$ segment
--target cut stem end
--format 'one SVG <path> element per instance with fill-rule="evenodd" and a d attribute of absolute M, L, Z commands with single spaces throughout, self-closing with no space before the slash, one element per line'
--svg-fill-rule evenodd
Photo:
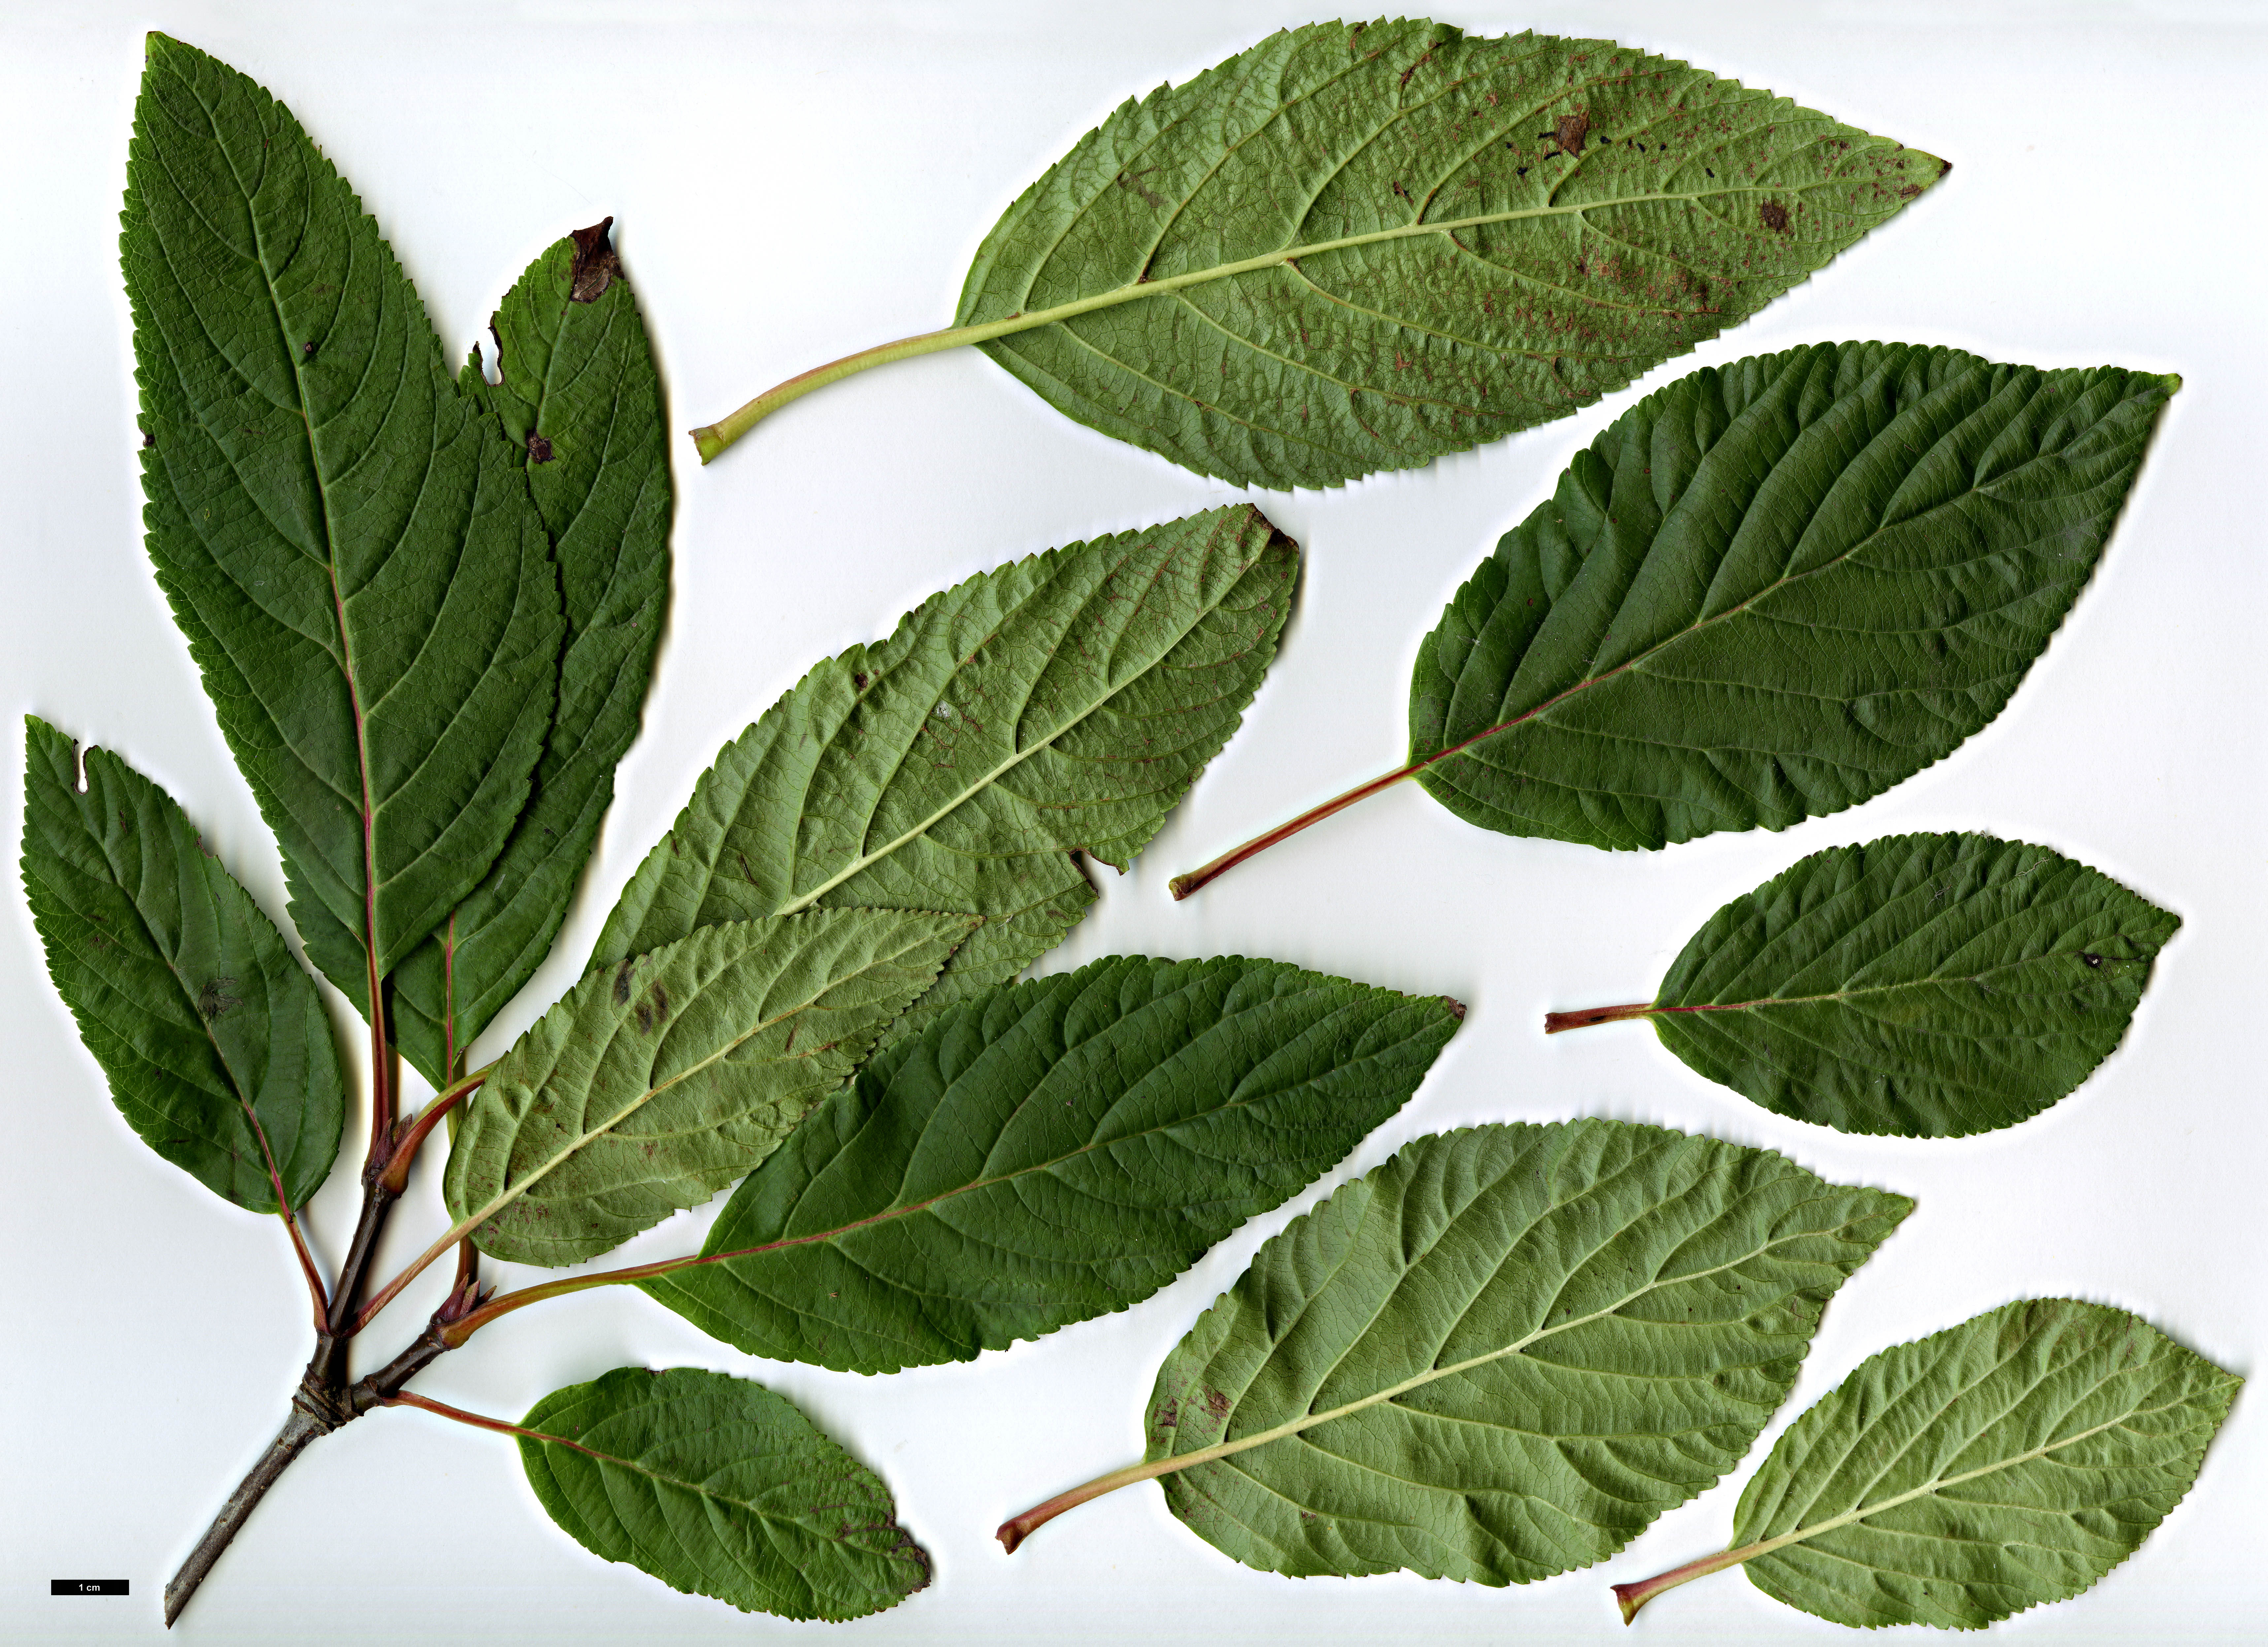
<path fill-rule="evenodd" d="M 1544 1020 L 1544 1033 L 1549 1035 L 1604 1023 L 1648 1016 L 1657 1010 L 1653 1003 L 1645 1002 L 1569 1011 L 1547 1012 Z"/>
<path fill-rule="evenodd" d="M 1768 1544 L 1760 1542 L 1705 1556 L 1638 1583 L 1618 1585 L 1611 1586 L 1625 1626 L 1632 1622 L 1638 1612 L 1654 1596 L 1688 1582 L 1742 1563 L 1766 1550 Z M 1773 1548 L 1779 1541 L 1769 1541 Z"/>
<path fill-rule="evenodd" d="M 1219 1448 L 1126 1467 L 1103 1475 L 1056 1496 L 1006 1521 L 994 1533 L 1006 1553 L 1012 1554 L 1030 1533 L 1066 1511 L 1123 1487 L 1163 1475 L 1218 1455 Z"/>

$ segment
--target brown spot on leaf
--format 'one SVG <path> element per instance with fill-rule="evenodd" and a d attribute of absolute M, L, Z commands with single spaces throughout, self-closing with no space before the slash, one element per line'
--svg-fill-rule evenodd
<path fill-rule="evenodd" d="M 1580 156 L 1591 126 L 1587 114 L 1579 112 L 1560 117 L 1557 121 L 1553 134 L 1561 150 L 1567 153 Z"/>
<path fill-rule="evenodd" d="M 1777 232 L 1786 232 L 1788 226 L 1788 214 L 1784 207 L 1775 202 L 1764 202 L 1758 207 L 1759 217 L 1766 229 Z"/>
<path fill-rule="evenodd" d="M 1908 184 L 1901 187 L 1897 192 L 1899 197 L 1903 199 L 1910 199 L 1918 195 L 1923 190 L 1919 185 Z"/>
<path fill-rule="evenodd" d="M 629 1001 L 630 992 L 630 981 L 634 964 L 634 959 L 626 957 L 620 964 L 613 987 L 613 998 L 617 1005 L 626 1004 Z"/>
<path fill-rule="evenodd" d="M 532 464 L 549 463 L 555 456 L 553 445 L 549 439 L 539 434 L 531 433 L 527 439 L 526 447 L 529 460 Z"/>
<path fill-rule="evenodd" d="M 1138 194 L 1152 209 L 1163 210 L 1167 203 L 1160 195 L 1141 182 L 1140 179 L 1159 168 L 1152 167 L 1138 173 L 1120 172 L 1114 180 L 1119 187 Z"/>
<path fill-rule="evenodd" d="M 613 221 L 610 215 L 593 226 L 571 232 L 575 248 L 571 271 L 570 300 L 587 304 L 597 301 L 613 281 L 622 276 L 622 267 L 607 234 Z"/>
<path fill-rule="evenodd" d="M 1466 1004 L 1452 997 L 1442 996 L 1444 1004 L 1454 1018 L 1461 1022 L 1465 1018 L 1468 1010 Z"/>
<path fill-rule="evenodd" d="M 242 997 L 234 992 L 236 981 L 233 977 L 216 977 L 207 981 L 200 990 L 197 998 L 197 1009 L 201 1017 L 208 1021 L 215 1020 L 240 1004 Z"/>
<path fill-rule="evenodd" d="M 1231 1407 L 1231 1401 L 1225 1393 L 1218 1389 L 1209 1389 L 1206 1393 L 1205 1405 L 1208 1413 L 1216 1423 L 1225 1418 Z"/>

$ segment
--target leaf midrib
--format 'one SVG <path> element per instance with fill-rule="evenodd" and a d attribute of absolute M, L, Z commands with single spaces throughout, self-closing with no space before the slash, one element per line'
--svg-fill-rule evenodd
<path fill-rule="evenodd" d="M 587 1144 L 615 1129 L 629 1117 L 674 1086 L 710 1068 L 764 1031 L 784 1022 L 814 1007 L 816 999 L 801 1002 L 773 1018 L 761 1020 L 741 1034 L 663 1082 L 649 1086 L 597 1126 L 581 1132 L 533 1171 L 526 1173 L 478 1213 L 469 1214 L 464 1222 L 478 1223 L 509 1204 Z M 807 1061 L 824 1047 L 800 1055 L 799 1061 Z M 796 1055 L 784 1054 L 776 1062 L 785 1062 Z M 617 1033 L 627 1020 L 626 1016 L 616 1024 Z"/>
<path fill-rule="evenodd" d="M 378 873 L 375 861 L 374 812 L 367 724 L 342 589 L 340 585 L 331 486 L 308 401 L 302 362 L 294 358 L 256 196 L 231 161 L 230 171 L 245 199 L 254 248 L 254 258 L 291 379 L 313 475 L 320 500 L 325 570 L 329 584 L 340 649 L 339 667 L 345 680 L 354 724 L 359 788 L 359 822 L 363 862 L 364 928 L 361 936 L 367 962 L 368 1017 L 376 1024 L 381 1016 L 377 911 Z M 199 95 L 215 147 L 226 153 L 216 111 Z M 311 197 L 318 182 L 313 164 L 305 164 Z M 302 163 L 320 163 L 309 143 Z M 303 203 L 302 227 L 313 217 Z M 269 143 L 262 143 L 263 161 L 271 151 Z"/>
<path fill-rule="evenodd" d="M 1756 1559 L 1793 1544 L 1827 1533 L 1918 1498 L 1995 1473 L 2021 1467 L 2107 1430 L 2123 1426 L 2132 1419 L 2174 1410 L 2183 1403 L 2170 1401 L 2156 1407 L 2131 1408 L 2113 1418 L 2067 1437 L 1965 1472 L 1937 1478 L 1872 1504 L 1863 1504 L 1828 1520 L 1756 1542 L 1742 1554 L 1742 1560 Z"/>
<path fill-rule="evenodd" d="M 1151 1475 L 1167 1474 L 1233 1455 L 1379 1405 L 1444 1378 L 1456 1376 L 1521 1352 L 1546 1338 L 1612 1316 L 1638 1299 L 1663 1288 L 1697 1281 L 1751 1261 L 1783 1245 L 1837 1232 L 1833 1231 L 1805 1231 L 1780 1240 L 1771 1240 L 1723 1264 L 1653 1281 L 1599 1310 L 1533 1331 L 1514 1342 L 1449 1365 L 1432 1367 L 1388 1387 L 1320 1414 L 1307 1413 L 1258 1433 L 1139 1467 Z"/>
<path fill-rule="evenodd" d="M 1395 776 L 1416 775 L 1494 737 L 1514 730 L 1573 696 L 1633 672 L 1664 651 L 1718 624 L 1753 614 L 1752 608 L 1764 599 L 1806 579 L 1840 569 L 1889 528 L 1880 523 L 1835 556 L 1799 572 L 1785 572 L 1753 594 L 1720 612 L 1692 621 L 1602 674 L 1589 675 L 1522 712 L 1411 763 Z M 1972 474 L 1970 485 L 1956 496 L 1934 504 L 1926 513 L 1937 513 L 1979 490 Z M 1639 561 L 1641 565 L 1650 564 L 1658 533 Z M 1616 604 L 1615 616 L 1619 617 L 1628 598 L 1628 590 Z M 1744 523 L 1754 497 L 1741 516 Z"/>
<path fill-rule="evenodd" d="M 188 1005 L 229 1085 L 231 1093 L 261 1148 L 271 1184 L 276 1187 L 280 1215 L 288 1219 L 293 1209 L 283 1193 L 280 1170 L 271 1143 L 237 1071 L 214 1033 L 211 1021 L 198 1009 L 195 992 L 192 991 L 173 955 L 144 911 L 141 901 L 119 878 L 118 867 L 105 850 L 101 856 L 111 870 L 112 879 L 143 930 L 143 935 L 174 981 L 180 998 Z M 208 1139 L 235 1161 L 242 1158 L 224 1139 Z M 214 905 L 217 920 L 218 899 L 206 887 L 206 901 Z M 113 755 L 110 759 L 124 768 L 124 763 Z M 177 858 L 177 872 L 182 868 Z"/>
<path fill-rule="evenodd" d="M 1736 1003 L 1705 1003 L 1675 1005 L 1653 1005 L 1647 1010 L 1650 1014 L 1694 1014 L 1719 1011 L 1742 1011 L 1852 1000 L 1897 991 L 1979 982 L 2000 974 L 2023 968 L 2045 960 L 2064 958 L 2057 952 L 2048 952 L 2022 960 L 2004 963 L 1973 973 L 1931 976 L 1798 996 L 1770 996 Z"/>
<path fill-rule="evenodd" d="M 1280 1094 L 1279 1089 L 1238 1098 L 1197 1114 L 1184 1115 L 1134 1131 L 1100 1137 L 1049 1159 L 948 1187 L 923 1200 L 889 1207 L 867 1217 L 812 1234 L 787 1237 L 750 1248 L 698 1255 L 674 1268 L 692 1268 L 765 1255 L 777 1251 L 830 1241 L 879 1224 L 920 1214 L 944 1202 L 1038 1173 L 1047 1173 L 1103 1148 L 1135 1142 L 1218 1116 Z M 998 1129 L 1004 1134 L 1039 1100 L 1036 1086 L 1014 1109 Z M 1221 1030 L 1233 1022 L 1241 1013 L 1217 1019 L 1208 1032 Z M 1272 996 L 1261 1004 L 1274 1005 L 1289 997 Z M 935 1112 L 923 1128 L 935 1123 Z M 1193 1040 L 1184 1052 L 1201 1043 Z"/>
<path fill-rule="evenodd" d="M 532 1187 L 590 1143 L 614 1130 L 632 1114 L 665 1092 L 720 1062 L 757 1035 L 816 1006 L 819 993 L 920 946 L 924 938 L 913 935 L 906 944 L 887 955 L 877 953 L 843 976 L 830 978 L 814 996 L 772 1017 L 759 1020 L 745 1032 L 666 1080 L 644 1089 L 637 1098 L 622 1107 L 601 1125 L 583 1132 L 533 1170 L 525 1173 L 478 1210 L 467 1214 L 442 1240 L 452 1244 L 461 1233 L 468 1232 L 525 1195 Z M 785 1055 L 774 1062 L 806 1061 L 828 1048 L 823 1044 L 801 1055 Z M 592 981 L 594 985 L 605 985 L 603 974 Z M 626 1015 L 616 1020 L 617 1032 L 627 1019 Z"/>
<path fill-rule="evenodd" d="M 1054 730 L 1012 754 L 983 776 L 959 790 L 932 813 L 883 846 L 864 853 L 814 888 L 780 906 L 773 914 L 781 917 L 810 910 L 827 893 L 923 836 L 958 808 L 997 784 L 1006 774 L 1035 755 L 1049 749 L 1075 728 L 1154 670 L 1208 618 L 1219 610 L 1246 578 L 1261 567 L 1279 534 L 1271 529 L 1243 569 L 1221 592 L 1218 599 L 1204 607 L 1181 632 L 1140 670 L 1110 687 Z M 1005 618 L 976 651 L 998 640 Z M 1050 664 L 1061 651 L 1061 641 L 1048 652 Z M 1126 570 L 1127 562 L 1122 560 L 1110 574 L 1113 577 Z M 1044 664 L 1030 682 L 1035 687 L 1047 667 Z M 956 664 L 946 684 L 957 676 L 963 664 Z M 1265 520 L 1248 506 L 1248 512 L 1263 525 Z M 905 754 L 909 755 L 915 744 L 909 740 Z M 1255 521 L 1246 521 L 1244 529 L 1252 529 Z M 895 780 L 895 770 L 882 787 Z M 905 755 L 901 755 L 899 769 L 902 769 Z M 924 717 L 934 714 L 935 703 Z"/>
<path fill-rule="evenodd" d="M 1573 204 L 1522 208 L 1450 219 L 1414 223 L 1331 239 L 1287 246 L 1248 258 L 1152 280 L 1145 279 L 1042 310 L 1020 312 L 998 320 L 977 323 L 931 335 L 962 344 L 978 344 L 1115 306 L 1344 250 L 1429 235 L 1452 235 L 1459 231 L 1511 222 L 1572 216 L 1617 207 L 1683 202 L 1694 204 L 1731 195 L 1768 192 L 1753 185 L 1683 192 L 1660 190 L 1609 197 Z M 1798 195 L 1829 184 L 1793 185 L 1778 192 Z"/>

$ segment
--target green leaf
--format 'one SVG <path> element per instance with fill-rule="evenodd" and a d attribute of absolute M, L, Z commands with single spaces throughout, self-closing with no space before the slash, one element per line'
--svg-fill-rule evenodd
<path fill-rule="evenodd" d="M 1550 500 L 1503 537 L 1421 645 L 1410 692 L 1410 761 L 1174 879 L 1177 898 L 1349 804 L 1411 776 L 1457 816 L 1491 830 L 1616 849 L 1656 849 L 1721 830 L 1785 827 L 1867 800 L 1948 754 L 1999 713 L 2087 583 L 2133 482 L 2158 415 L 2180 380 L 2110 367 L 2048 371 L 1913 344 L 1817 344 L 1697 371 L 1645 398 L 1578 453 Z"/>
<path fill-rule="evenodd" d="M 706 927 L 681 942 L 593 971 L 512 1046 L 468 1104 L 450 1157 L 444 1188 L 451 1215 L 491 1257 L 556 1266 L 596 1256 L 679 1210 L 702 1203 L 765 1158 L 812 1107 L 843 1084 L 884 1028 L 932 982 L 953 949 L 976 924 L 969 916 L 844 909 Z"/>
<path fill-rule="evenodd" d="M 1491 1126 L 1423 1138 L 1286 1227 L 1165 1361 L 1150 1401 L 1146 1461 L 1070 1493 L 1001 1528 L 1008 1548 L 1055 1512 L 1117 1485 L 1160 1477 L 1170 1509 L 1201 1537 L 1246 1565 L 1292 1576 L 1410 1571 L 1495 1585 L 1527 1582 L 1605 1558 L 1658 1515 L 1710 1486 L 1738 1460 L 1788 1393 L 1827 1299 L 1911 1209 L 1905 1197 L 1825 1182 L 1775 1154 L 1646 1126 L 1580 1119 L 1555 1125 Z"/>
<path fill-rule="evenodd" d="M 295 919 L 313 961 L 368 1014 L 371 977 L 392 971 L 482 881 L 521 812 L 552 708 L 562 629 L 557 572 L 512 451 L 451 380 L 417 297 L 350 190 L 283 107 L 247 78 L 195 49 L 152 33 L 129 161 L 121 252 L 134 319 L 149 551 L 237 760 L 281 846 Z"/>
<path fill-rule="evenodd" d="M 909 613 L 888 640 L 823 661 L 718 757 L 670 832 L 634 874 L 597 942 L 594 967 L 674 941 L 707 924 L 826 906 L 966 910 L 987 921 L 922 1005 L 921 1018 L 1008 979 L 1059 941 L 1094 898 L 1072 854 L 1083 852 L 1123 871 L 1236 725 L 1272 658 L 1297 576 L 1299 550 L 1255 509 L 1241 505 L 1041 554 L 969 579 Z"/>
<path fill-rule="evenodd" d="M 1505 536 L 1422 646 L 1410 698 L 1410 754 L 1420 784 L 1461 818 L 1511 835 L 1550 836 L 1608 848 L 1656 848 L 1725 829 L 1778 828 L 1867 800 L 1942 757 L 1998 715 L 2091 574 L 2176 380 L 2109 367 L 2044 372 L 1945 349 L 1869 343 L 1811 346 L 1693 373 L 1639 402 L 1577 456 L 1550 500 Z"/>
<path fill-rule="evenodd" d="M 325 1180 L 339 1147 L 344 1086 L 329 1024 L 311 982 L 270 921 L 203 845 L 178 805 L 162 790 L 107 751 L 87 749 L 81 790 L 73 740 L 37 717 L 28 716 L 23 866 L 26 893 L 55 986 L 77 1019 L 83 1040 L 106 1072 L 117 1108 L 151 1148 L 228 1200 L 256 1212 L 278 1212 L 276 1183 L 292 1208 L 303 1205 Z"/>
<path fill-rule="evenodd" d="M 404 963 L 396 975 L 393 1019 L 402 1054 L 437 1087 L 461 1071 L 465 1050 L 541 963 L 559 930 L 612 797 L 615 767 L 636 735 L 666 607 L 673 496 L 659 383 L 644 327 L 602 224 L 555 242 L 516 283 L 492 321 L 503 379 L 492 386 L 481 376 L 478 349 L 460 380 L 468 394 L 489 404 L 526 460 L 525 474 L 561 569 L 567 628 L 556 706 L 527 807 L 487 877 Z"/>
<path fill-rule="evenodd" d="M 977 252 L 952 330 L 886 346 L 790 382 L 696 436 L 705 460 L 776 407 L 865 365 L 974 342 L 1068 416 L 1207 474 L 1263 487 L 1329 486 L 1377 470 L 1411 467 L 1571 412 L 1743 319 L 1812 273 L 1939 180 L 1948 163 L 1681 63 L 1604 41 L 1533 35 L 1483 39 L 1423 20 L 1310 26 L 1278 33 L 1195 78 L 1122 106 L 1012 206 Z"/>
<path fill-rule="evenodd" d="M 631 1564 L 682 1592 L 713 1597 L 741 1609 L 798 1619 L 849 1620 L 888 1608 L 931 1582 L 929 1555 L 896 1521 L 895 1503 L 885 1483 L 814 1427 L 792 1402 L 751 1382 L 689 1368 L 655 1371 L 625 1367 L 547 1395 L 526 1415 L 519 1452 L 531 1487 L 556 1523 L 601 1558 Z"/>
<path fill-rule="evenodd" d="M 1464 1009 L 1443 997 L 1416 998 L 1269 961 L 1233 958 L 1189 962 L 1118 956 L 964 1002 L 882 1051 L 741 1186 L 712 1227 L 699 1261 L 640 1284 L 706 1331 L 749 1353 L 871 1373 L 961 1359 L 1140 1302 L 1243 1221 L 1299 1192 L 1405 1103 L 1454 1030 Z"/>
<path fill-rule="evenodd" d="M 2154 957 L 2181 923 L 2106 876 L 2045 849 L 1977 835 L 1903 835 L 1817 853 L 1719 910 L 1677 957 L 1653 1004 L 1549 1015 L 1546 1033 L 1619 1018 L 1648 1017 L 1664 1044 L 1690 1067 L 1780 1114 L 1856 1133 L 1958 1136 L 2015 1124 L 2074 1090 L 2119 1043 L 2148 980 Z"/>
<path fill-rule="evenodd" d="M 2059 1299 L 2017 1301 L 1929 1337 L 1876 1354 L 1788 1428 L 1742 1494 L 1735 1520 L 1734 1548 L 1642 1584 L 1616 1586 L 1627 1619 L 1660 1591 L 1737 1563 L 1765 1593 L 1821 1618 L 1862 1628 L 1909 1623 L 1970 1629 L 2081 1592 L 2132 1553 L 2187 1492 L 2242 1381 L 2120 1309 Z"/>

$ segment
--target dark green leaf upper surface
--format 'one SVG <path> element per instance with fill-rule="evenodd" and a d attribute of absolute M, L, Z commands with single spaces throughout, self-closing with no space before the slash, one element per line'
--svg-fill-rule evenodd
<path fill-rule="evenodd" d="M 1202 1537 L 1247 1565 L 1294 1576 L 1410 1571 L 1492 1585 L 1527 1582 L 1605 1558 L 1658 1515 L 1712 1485 L 1745 1451 L 1789 1391 L 1827 1300 L 1911 1208 L 1905 1197 L 1827 1183 L 1775 1154 L 1641 1125 L 1581 1119 L 1556 1125 L 1491 1126 L 1420 1139 L 1272 1239 L 1160 1368 L 1149 1413 L 1149 1460 L 1208 1456 L 1161 1479 L 1172 1511 Z"/>
<path fill-rule="evenodd" d="M 1549 501 L 1504 537 L 1420 649 L 1410 699 L 1410 747 L 1424 787 L 1462 819 L 1503 832 L 1616 848 L 1655 848 L 1724 829 L 1778 828 L 1866 800 L 1944 756 L 2000 711 L 2090 576 L 2176 380 L 2108 367 L 2043 372 L 1942 349 L 1869 343 L 1815 345 L 1696 372 L 1644 399 L 1576 456 Z"/>
<path fill-rule="evenodd" d="M 105 750 L 85 751 L 85 789 L 80 790 L 72 740 L 36 717 L 28 717 L 23 869 L 26 893 L 56 987 L 76 1018 L 85 1043 L 103 1068 L 120 1111 L 151 1149 L 232 1202 L 258 1212 L 277 1211 L 275 1180 L 295 1209 L 323 1182 L 337 1151 L 343 1117 L 343 1083 L 329 1022 L 307 977 L 268 917 L 203 846 L 180 808 L 163 790 Z"/>
<path fill-rule="evenodd" d="M 557 573 L 512 451 L 450 379 L 419 300 L 354 195 L 284 109 L 244 76 L 194 49 L 153 33 L 129 153 L 121 251 L 134 318 L 149 550 L 237 760 L 278 841 L 308 958 L 367 1011 L 369 953 L 389 973 L 482 881 L 522 809 L 551 710 L 562 624 Z"/>
<path fill-rule="evenodd" d="M 1080 304 L 1086 311 L 982 345 L 1003 365 L 1071 417 L 1205 474 L 1263 487 L 1327 486 L 1376 470 L 1411 467 L 1568 413 L 1748 317 L 1935 183 L 1947 163 L 1689 66 L 1601 40 L 1473 37 L 1422 20 L 1309 26 L 1280 33 L 1191 80 L 1121 107 L 1014 204 L 979 248 L 956 317 L 964 327 Z"/>
<path fill-rule="evenodd" d="M 677 1590 L 792 1619 L 849 1620 L 888 1608 L 930 1582 L 929 1556 L 898 1522 L 887 1486 L 814 1426 L 792 1403 L 755 1384 L 702 1370 L 619 1368 L 593 1381 L 554 1391 L 529 1411 L 522 1423 L 546 1438 L 520 1438 L 521 1460 L 536 1496 L 558 1525 L 597 1555 L 631 1564 Z"/>
<path fill-rule="evenodd" d="M 797 916 L 710 925 L 677 944 L 593 971 L 512 1046 L 468 1105 L 450 1155 L 444 1191 L 453 1220 L 480 1220 L 472 1238 L 492 1257 L 555 1266 L 596 1256 L 677 1210 L 703 1202 L 760 1163 L 813 1107 L 845 1081 L 885 1027 L 932 982 L 953 949 L 976 925 L 973 917 L 882 910 L 821 910 Z"/>
<path fill-rule="evenodd" d="M 1817 853 L 1719 911 L 1679 955 L 1664 981 L 1651 1020 L 1664 1043 L 1694 1070 L 1781 1114 L 1853 1132 L 1946 1136 L 2014 1125 L 2073 1091 L 2119 1042 L 2149 977 L 2154 959 L 2180 922 L 2104 875 L 2045 849 L 1977 835 L 1904 835 Z"/>
<path fill-rule="evenodd" d="M 1332 1165 L 1406 1101 L 1454 1031 L 1462 1009 L 1440 997 L 1416 998 L 1268 961 L 1230 957 L 1191 963 L 1116 956 L 966 1001 L 884 1049 L 741 1186 L 711 1229 L 703 1253 L 745 1254 L 643 1283 L 657 1298 L 747 1352 L 873 1373 L 973 1357 L 1146 1298 L 1248 1217 L 1278 1205 Z"/>
<path fill-rule="evenodd" d="M 632 290 L 622 276 L 602 224 L 560 239 L 538 258 L 508 295 L 492 321 L 503 380 L 488 385 L 475 359 L 460 379 L 468 393 L 490 405 L 524 460 L 526 482 L 549 533 L 562 579 L 567 629 L 555 711 L 528 804 L 494 866 L 396 974 L 393 1020 L 402 1054 L 438 1087 L 461 1065 L 465 1049 L 539 966 L 556 936 L 613 794 L 615 768 L 637 734 L 666 601 L 673 494 L 659 381 Z"/>
<path fill-rule="evenodd" d="M 1042 554 L 969 579 L 909 613 L 888 640 L 823 661 L 718 757 L 673 828 L 631 878 L 597 944 L 595 967 L 674 941 L 705 924 L 824 906 L 967 910 L 987 920 L 922 1005 L 922 1017 L 1012 977 L 1059 940 L 1094 898 L 1072 854 L 1081 851 L 1123 870 L 1235 727 L 1272 658 L 1297 576 L 1299 550 L 1256 510 L 1241 505 Z"/>
<path fill-rule="evenodd" d="M 2029 1607 L 2079 1594 L 2135 1550 L 2188 1490 L 2242 1381 L 2121 1310 L 2067 1300 L 2022 1300 L 1872 1357 L 1789 1427 L 1742 1496 L 1734 1541 L 1778 1543 L 1745 1563 L 1750 1579 L 1767 1593 L 1815 1615 L 1855 1627 L 1906 1623 L 1977 1629 Z"/>

